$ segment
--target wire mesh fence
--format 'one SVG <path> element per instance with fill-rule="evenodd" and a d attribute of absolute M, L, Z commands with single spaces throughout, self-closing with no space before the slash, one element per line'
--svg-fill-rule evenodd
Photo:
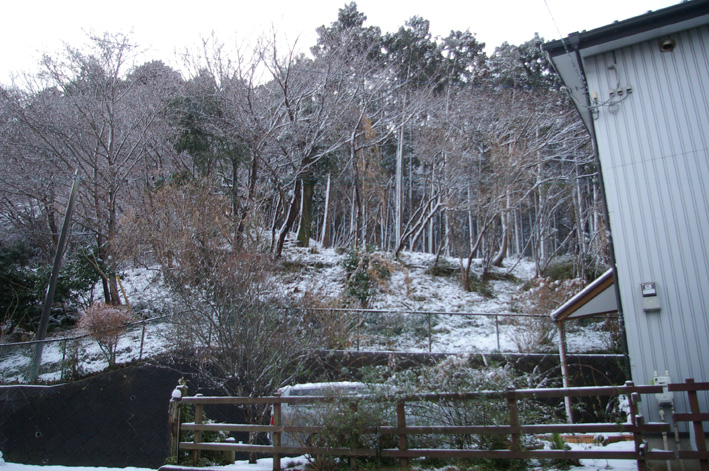
<path fill-rule="evenodd" d="M 318 333 L 319 349 L 367 352 L 378 351 L 405 353 L 446 353 L 450 354 L 492 352 L 548 353 L 557 351 L 556 328 L 548 316 L 535 314 L 414 311 L 363 309 L 284 309 L 283 316 L 295 315 Z M 0 383 L 27 383 L 34 353 L 40 343 L 43 347 L 42 361 L 37 382 L 44 383 L 69 380 L 102 370 L 115 364 L 124 364 L 138 361 L 166 350 L 175 334 L 175 324 L 185 318 L 184 312 L 155 317 L 126 324 L 115 348 L 115 359 L 111 357 L 95 338 L 86 334 L 15 343 L 0 343 Z M 570 352 L 589 350 L 611 350 L 613 332 L 607 328 L 609 317 L 598 319 L 593 325 L 587 324 L 569 334 Z"/>
<path fill-rule="evenodd" d="M 9 343 L 0 343 L 0 383 L 27 383 L 36 349 L 41 345 L 42 353 L 38 382 L 43 383 L 70 380 L 98 371 L 106 369 L 112 361 L 99 344 L 88 334 L 50 338 L 39 341 L 29 341 Z M 124 324 L 124 331 L 118 341 L 115 363 L 123 364 L 141 360 L 145 357 L 153 354 L 160 350 L 162 345 L 160 331 L 173 315 L 166 315 Z"/>

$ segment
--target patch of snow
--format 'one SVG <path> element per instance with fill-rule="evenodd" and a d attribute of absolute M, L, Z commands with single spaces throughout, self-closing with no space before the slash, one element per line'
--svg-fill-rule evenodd
<path fill-rule="evenodd" d="M 153 471 L 146 468 L 137 468 L 133 467 L 123 468 L 92 467 L 56 466 L 47 466 L 27 465 L 3 462 L 0 452 L 0 470 L 5 471 L 129 471 Z M 637 469 L 637 462 L 633 460 L 609 459 L 582 459 L 579 466 L 570 467 L 570 471 L 596 471 L 603 469 L 618 471 L 633 471 Z M 230 465 L 215 467 L 209 469 L 217 469 L 225 471 L 271 471 L 273 467 L 273 458 L 268 458 L 258 459 L 256 464 L 251 464 L 247 461 L 238 461 Z M 604 446 L 593 444 L 569 444 L 572 450 L 624 451 L 634 451 L 634 441 L 622 441 Z M 291 458 L 281 458 L 281 465 L 282 469 L 302 470 L 307 462 L 306 456 Z"/>
<path fill-rule="evenodd" d="M 434 276 L 428 272 L 435 262 L 435 254 L 402 252 L 399 260 L 390 260 L 390 255 L 383 253 L 392 268 L 390 278 L 370 297 L 368 307 L 373 310 L 398 311 L 394 313 L 367 312 L 347 315 L 357 316 L 361 328 L 353 333 L 361 351 L 389 351 L 461 353 L 518 352 L 516 337 L 529 326 L 505 315 L 511 312 L 514 298 L 520 294 L 522 282 L 534 277 L 535 264 L 527 259 L 505 261 L 505 268 L 493 270 L 499 274 L 511 273 L 516 279 L 501 277 L 488 283 L 492 297 L 464 290 L 458 279 L 459 259 L 440 257 L 439 266 L 449 267 L 450 276 Z M 344 267 L 346 252 L 313 243 L 309 249 L 288 245 L 283 257 L 283 268 L 276 276 L 274 283 L 284 294 L 292 298 L 302 297 L 308 293 L 318 300 L 341 300 L 347 283 L 347 274 Z M 97 343 L 87 337 L 68 341 L 59 340 L 45 345 L 40 380 L 54 383 L 73 374 L 87 374 L 104 370 L 108 364 Z M 123 271 L 122 284 L 132 309 L 138 318 L 157 318 L 171 314 L 179 315 L 176 302 L 171 297 L 156 268 L 136 268 Z M 166 347 L 165 334 L 172 329 L 169 318 L 156 321 L 132 326 L 119 342 L 116 360 L 119 365 L 163 353 Z M 0 345 L 0 383 L 25 382 L 33 351 L 32 345 Z M 601 351 L 607 343 L 608 333 L 599 329 L 599 323 L 592 323 L 581 328 L 568 328 L 567 335 L 569 353 Z M 441 313 L 483 313 L 488 315 L 449 315 Z M 480 261 L 474 261 L 474 268 L 479 271 Z"/>

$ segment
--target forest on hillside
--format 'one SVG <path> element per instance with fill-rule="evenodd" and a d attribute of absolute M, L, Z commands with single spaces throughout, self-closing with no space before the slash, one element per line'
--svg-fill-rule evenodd
<path fill-rule="evenodd" d="M 571 275 L 589 279 L 608 265 L 608 246 L 599 181 L 591 139 L 541 49 L 538 35 L 521 45 L 502 44 L 488 57 L 480 40 L 470 31 L 453 31 L 446 37 L 432 37 L 427 19 L 413 17 L 392 34 L 366 24 L 366 17 L 353 2 L 340 9 L 334 22 L 317 28 L 318 38 L 308 54 L 264 36 L 253 49 L 231 53 L 214 37 L 205 39 L 180 72 L 159 61 L 134 64 L 139 47 L 125 34 L 94 35 L 85 49 L 68 46 L 60 57 L 44 56 L 41 70 L 13 87 L 0 87 L 0 279 L 0 320 L 7 329 L 36 319 L 60 232 L 75 171 L 80 179 L 71 243 L 58 293 L 58 302 L 71 304 L 72 293 L 99 281 L 106 303 L 121 304 L 115 275 L 129 264 L 159 265 L 176 286 L 204 286 L 205 280 L 222 279 L 224 283 L 254 283 L 222 274 L 226 272 L 260 273 L 264 259 L 278 260 L 290 238 L 303 247 L 315 239 L 324 246 L 387 252 L 396 257 L 403 249 L 460 258 L 460 281 L 468 287 L 474 259 L 485 271 L 513 257 L 531 257 L 540 275 L 554 259 L 565 258 L 573 268 Z"/>

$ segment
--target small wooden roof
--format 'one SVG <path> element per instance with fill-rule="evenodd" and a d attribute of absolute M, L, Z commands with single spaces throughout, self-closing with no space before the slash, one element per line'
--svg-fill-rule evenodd
<path fill-rule="evenodd" d="M 615 280 L 613 269 L 610 269 L 553 312 L 551 316 L 554 321 L 561 322 L 570 319 L 574 319 L 617 312 L 618 308 L 614 286 Z"/>

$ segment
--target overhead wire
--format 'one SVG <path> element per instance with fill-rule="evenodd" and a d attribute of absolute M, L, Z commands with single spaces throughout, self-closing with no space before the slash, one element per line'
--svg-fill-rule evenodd
<path fill-rule="evenodd" d="M 558 35 L 562 45 L 566 54 L 571 60 L 572 65 L 582 83 L 586 84 L 585 78 L 581 72 L 578 68 L 576 63 L 571 55 L 571 50 L 570 52 L 568 46 L 563 36 L 556 20 L 552 12 L 547 0 L 543 0 L 547 10 L 550 16 Z"/>
<path fill-rule="evenodd" d="M 582 83 L 585 88 L 585 93 L 588 94 L 587 82 L 586 82 L 585 78 L 579 69 L 576 60 L 572 55 L 572 51 L 570 51 L 567 42 L 564 38 L 547 0 L 543 0 L 544 3 L 553 23 L 565 52 L 568 57 L 571 64 L 579 79 L 580 83 Z M 567 94 L 578 107 L 588 109 L 595 115 L 597 112 L 599 106 L 613 106 L 619 103 L 609 103 L 612 99 L 612 98 L 599 105 L 595 104 L 590 105 L 587 103 L 580 103 L 576 97 L 571 93 Z"/>

